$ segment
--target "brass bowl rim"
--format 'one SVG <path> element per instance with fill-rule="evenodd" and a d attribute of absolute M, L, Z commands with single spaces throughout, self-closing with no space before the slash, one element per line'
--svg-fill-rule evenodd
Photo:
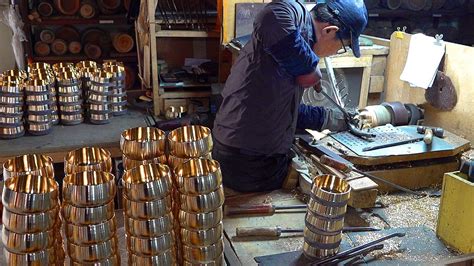
<path fill-rule="evenodd" d="M 207 138 L 211 137 L 211 129 L 207 127 L 198 125 L 191 125 L 189 126 L 185 126 L 172 130 L 168 135 L 168 139 L 170 142 L 171 143 L 176 143 L 183 144 L 192 143 L 198 141 L 203 140 Z M 204 130 L 203 134 L 205 134 L 202 138 L 185 141 L 177 139 L 175 139 L 175 138 L 178 133 L 177 132 L 184 130 L 188 128 L 199 128 L 200 130 Z"/>
<path fill-rule="evenodd" d="M 134 127 L 136 128 L 131 128 L 126 130 L 121 133 L 121 137 L 122 137 L 124 141 L 143 143 L 144 142 L 153 142 L 166 140 L 166 133 L 162 130 L 157 128 L 147 127 Z M 147 134 L 147 139 L 143 140 L 144 139 L 139 139 L 133 135 L 139 132 L 135 132 L 133 131 L 138 131 L 143 132 L 144 130 Z M 159 138 L 148 138 L 149 135 L 151 135 L 147 133 L 152 131 L 154 131 L 154 132 L 153 136 L 157 136 Z"/>
<path fill-rule="evenodd" d="M 214 175 L 220 171 L 220 164 L 217 160 L 201 158 L 190 158 L 179 165 L 175 167 L 174 171 L 177 176 L 185 179 L 188 178 L 196 178 L 204 176 Z M 206 172 L 201 172 L 202 167 L 201 166 L 199 169 L 195 168 L 197 167 L 190 164 L 199 164 L 200 167 L 205 161 L 207 167 L 208 165 L 211 171 Z M 188 170 L 198 170 L 196 175 L 192 175 L 191 171 Z"/>
<path fill-rule="evenodd" d="M 68 174 L 64 178 L 62 182 L 68 186 L 83 187 L 90 187 L 99 186 L 110 183 L 110 182 L 115 180 L 115 176 L 109 172 L 93 170 L 88 171 L 84 171 Z"/>
<path fill-rule="evenodd" d="M 43 195 L 55 193 L 58 191 L 58 183 L 53 179 L 48 177 L 37 175 L 24 175 L 22 176 L 15 176 L 8 179 L 4 181 L 4 189 L 10 190 L 21 195 L 21 194 L 30 195 L 40 195 L 45 194 Z M 45 179 L 47 184 L 47 188 L 45 188 L 49 191 L 43 192 L 27 192 L 27 191 L 24 187 L 19 189 L 15 187 L 11 187 L 16 184 L 15 183 L 19 182 L 18 179 L 32 179 L 30 178 L 41 179 Z"/>
<path fill-rule="evenodd" d="M 124 184 L 137 185 L 147 183 L 160 181 L 163 182 L 168 182 L 164 179 L 171 177 L 171 172 L 168 166 L 164 164 L 158 163 L 152 163 L 154 164 L 140 165 L 138 166 L 126 171 L 122 177 Z M 153 173 L 159 173 L 159 175 L 153 175 Z M 144 177 L 142 173 L 146 175 Z"/>

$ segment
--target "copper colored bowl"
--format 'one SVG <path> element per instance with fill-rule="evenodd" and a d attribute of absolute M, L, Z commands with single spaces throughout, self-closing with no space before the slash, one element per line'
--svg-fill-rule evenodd
<path fill-rule="evenodd" d="M 120 255 L 115 254 L 108 258 L 103 260 L 91 262 L 90 263 L 80 262 L 71 261 L 71 265 L 74 266 L 116 266 L 121 265 Z"/>
<path fill-rule="evenodd" d="M 160 254 L 174 246 L 174 242 L 172 233 L 167 233 L 157 237 L 147 238 L 143 238 L 132 236 L 127 236 L 127 241 L 128 249 L 134 254 L 141 256 L 155 256 Z"/>
<path fill-rule="evenodd" d="M 222 176 L 220 168 L 220 164 L 216 160 L 200 159 L 191 159 L 182 164 L 175 169 L 175 174 L 177 178 L 177 186 L 180 192 L 184 194 L 206 194 L 216 190 L 222 185 Z"/>
<path fill-rule="evenodd" d="M 223 218 L 223 214 L 222 207 L 221 207 L 211 212 L 203 213 L 194 213 L 186 212 L 182 210 L 179 211 L 179 222 L 181 227 L 195 229 L 207 229 L 212 228 L 216 226 L 221 222 Z"/>
<path fill-rule="evenodd" d="M 81 87 L 79 83 L 78 85 L 68 86 L 58 86 L 58 93 L 61 94 L 78 94 L 82 93 Z"/>
<path fill-rule="evenodd" d="M 74 105 L 65 105 L 60 107 L 62 113 L 75 113 L 82 112 L 82 106 L 81 104 L 78 104 Z M 81 117 L 82 119 L 82 116 Z"/>
<path fill-rule="evenodd" d="M 11 127 L 12 128 L 6 127 L 0 127 L 0 138 L 7 139 L 11 139 L 20 137 L 24 135 L 24 126 L 22 125 L 17 125 L 19 126 Z"/>
<path fill-rule="evenodd" d="M 224 204 L 224 190 L 222 186 L 215 191 L 206 194 L 192 195 L 181 194 L 180 196 L 181 210 L 188 212 L 209 212 L 215 210 L 220 207 Z"/>
<path fill-rule="evenodd" d="M 54 230 L 43 232 L 23 234 L 19 234 L 8 230 L 9 229 L 4 228 L 1 232 L 2 243 L 8 251 L 16 253 L 29 253 L 41 251 L 53 246 L 54 242 Z"/>
<path fill-rule="evenodd" d="M 161 130 L 156 128 L 146 127 L 138 127 L 126 130 L 121 134 L 120 145 L 122 151 L 124 155 L 131 159 L 138 160 L 148 160 L 154 158 L 156 158 L 165 153 L 165 147 L 166 137 L 165 132 Z"/>
<path fill-rule="evenodd" d="M 22 176 L 31 174 L 34 175 L 40 175 L 45 177 L 54 178 L 54 174 L 53 161 L 51 157 L 43 155 L 35 154 L 24 155 L 15 157 L 6 161 L 3 165 L 3 175 L 5 180 L 15 176 Z"/>
<path fill-rule="evenodd" d="M 53 229 L 54 226 L 59 218 L 58 214 L 59 210 L 59 205 L 58 207 L 49 211 L 39 213 L 25 214 L 19 214 L 12 212 L 7 209 L 4 209 L 2 215 L 2 221 L 5 228 L 13 232 L 21 234 L 31 233 L 35 233 L 47 231 Z"/>
<path fill-rule="evenodd" d="M 136 160 L 130 159 L 126 156 L 124 155 L 122 156 L 123 166 L 126 171 L 129 170 L 130 170 L 141 165 L 153 164 L 157 164 L 162 163 L 160 164 L 165 164 L 167 163 L 167 159 L 166 155 L 162 155 L 159 157 L 147 160 Z"/>
<path fill-rule="evenodd" d="M 23 97 L 11 96 L 0 96 L 0 103 L 1 105 L 18 106 L 23 106 Z"/>
<path fill-rule="evenodd" d="M 131 253 L 130 252 L 129 260 L 129 264 L 132 265 L 177 265 L 176 262 L 176 254 L 173 248 L 168 250 L 159 255 L 153 256 L 147 257 L 149 256 L 141 256 Z"/>
<path fill-rule="evenodd" d="M 6 261 L 7 265 L 30 265 L 34 266 L 53 265 L 56 261 L 55 249 L 53 246 L 48 249 L 33 253 L 19 254 L 11 252 L 4 248 L 4 254 Z"/>
<path fill-rule="evenodd" d="M 51 121 L 51 115 L 49 114 L 39 115 L 29 114 L 27 117 L 28 122 L 43 123 L 47 123 Z"/>
<path fill-rule="evenodd" d="M 94 207 L 103 205 L 114 199 L 116 191 L 115 176 L 107 172 L 91 171 L 81 172 L 65 176 L 63 183 L 63 202 L 79 207 Z"/>
<path fill-rule="evenodd" d="M 330 256 L 335 255 L 339 250 L 339 246 L 338 248 L 330 249 L 324 249 L 318 248 L 311 246 L 308 242 L 304 241 L 303 248 L 303 252 L 305 256 L 312 260 L 314 260 L 316 258 L 321 258 Z"/>
<path fill-rule="evenodd" d="M 8 106 L 0 105 L 0 113 L 5 114 L 7 114 L 17 116 L 22 116 L 23 114 L 23 106 Z"/>
<path fill-rule="evenodd" d="M 102 95 L 94 93 L 91 91 L 88 96 L 88 102 L 91 103 L 99 103 L 103 104 L 108 103 L 108 96 L 106 95 Z"/>
<path fill-rule="evenodd" d="M 66 222 L 74 224 L 85 225 L 93 224 L 97 224 L 110 219 L 114 216 L 114 201 L 110 201 L 110 202 L 100 206 L 96 207 L 78 207 L 68 204 L 63 204 L 61 212 L 62 216 Z"/>
<path fill-rule="evenodd" d="M 170 152 L 173 156 L 184 158 L 189 157 L 193 157 L 193 158 L 206 156 L 208 154 L 212 151 L 213 144 L 211 134 L 211 130 L 207 127 L 192 125 L 194 126 L 185 126 L 174 130 L 170 132 L 168 136 L 168 140 L 170 144 Z"/>
<path fill-rule="evenodd" d="M 212 262 L 219 258 L 222 255 L 224 247 L 222 238 L 218 242 L 212 245 L 201 247 L 192 247 L 187 245 L 183 242 L 183 258 L 187 261 L 193 263 L 207 263 Z"/>
<path fill-rule="evenodd" d="M 156 219 L 168 214 L 172 211 L 172 198 L 170 194 L 164 198 L 153 201 L 149 201 L 139 202 L 130 200 L 124 196 L 123 200 L 124 204 L 124 211 L 125 215 L 131 218 L 138 219 Z"/>
<path fill-rule="evenodd" d="M 124 189 L 124 195 L 126 195 L 128 199 L 136 201 L 151 201 L 163 198 L 170 194 L 172 187 L 172 182 L 171 173 L 167 165 L 160 164 L 150 164 L 146 165 L 141 165 L 125 172 L 122 178 L 122 182 Z"/>
<path fill-rule="evenodd" d="M 199 230 L 189 229 L 185 228 L 181 228 L 180 232 L 181 238 L 182 243 L 186 243 L 186 245 L 191 246 L 199 246 L 199 247 L 212 245 L 220 240 L 223 236 L 223 227 L 222 222 L 215 227 L 209 229 Z"/>
<path fill-rule="evenodd" d="M 115 216 L 110 219 L 104 222 L 96 224 L 80 225 L 70 224 L 66 224 L 65 230 L 66 236 L 69 242 L 79 245 L 86 245 L 95 244 L 106 241 L 110 239 L 116 235 L 117 227 Z"/>
<path fill-rule="evenodd" d="M 53 101 L 55 99 L 48 93 L 44 94 L 35 94 L 27 95 L 26 97 L 26 101 L 29 105 L 29 103 L 35 103 L 33 104 L 40 103 L 49 103 Z"/>
<path fill-rule="evenodd" d="M 192 159 L 212 159 L 212 154 L 210 153 L 202 157 L 196 158 L 183 158 L 177 157 L 171 154 L 168 157 L 168 164 L 173 171 L 179 166 L 180 166 L 184 163 Z"/>
<path fill-rule="evenodd" d="M 127 217 L 125 219 L 125 226 L 126 230 L 130 236 L 143 237 L 157 237 L 170 232 L 173 230 L 173 217 L 170 213 L 157 219 L 139 220 Z"/>
<path fill-rule="evenodd" d="M 81 61 L 75 64 L 76 68 L 82 69 L 83 68 L 95 68 L 96 70 L 97 66 L 97 63 L 95 61 L 85 60 L 83 61 Z"/>
<path fill-rule="evenodd" d="M 347 201 L 349 200 L 351 188 L 347 181 L 343 179 L 333 175 L 318 175 L 314 180 L 312 187 L 312 196 L 316 197 L 325 202 L 332 203 L 333 206 L 344 206 Z"/>
<path fill-rule="evenodd" d="M 69 242 L 67 245 L 68 254 L 73 261 L 81 263 L 87 263 L 106 259 L 116 254 L 118 250 L 118 241 L 116 237 L 114 237 L 109 240 L 97 244 L 84 246 L 80 246 Z"/>
<path fill-rule="evenodd" d="M 65 159 L 65 174 L 71 174 L 75 172 L 90 171 L 98 171 L 111 172 L 112 168 L 112 163 L 111 156 L 110 152 L 102 148 L 92 147 L 85 147 L 69 152 Z"/>

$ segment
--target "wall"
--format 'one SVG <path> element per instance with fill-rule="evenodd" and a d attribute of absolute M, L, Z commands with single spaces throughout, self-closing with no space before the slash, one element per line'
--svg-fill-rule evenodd
<path fill-rule="evenodd" d="M 11 42 L 12 42 L 12 32 L 9 27 L 2 22 L 0 25 L 0 48 L 1 46 L 0 53 L 0 72 L 11 69 L 15 68 L 16 65 Z M 2 13 L 9 7 L 4 4 L 9 1 L 0 1 L 0 12 Z"/>

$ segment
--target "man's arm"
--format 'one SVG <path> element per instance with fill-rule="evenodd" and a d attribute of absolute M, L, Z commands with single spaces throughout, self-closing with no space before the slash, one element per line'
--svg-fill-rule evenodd
<path fill-rule="evenodd" d="M 337 132 L 347 130 L 348 126 L 343 113 L 338 109 L 334 109 L 325 107 L 321 107 L 317 106 L 316 107 L 300 104 L 298 111 L 297 128 L 302 129 L 309 129 L 321 131 L 325 129 L 329 129 L 330 131 Z"/>

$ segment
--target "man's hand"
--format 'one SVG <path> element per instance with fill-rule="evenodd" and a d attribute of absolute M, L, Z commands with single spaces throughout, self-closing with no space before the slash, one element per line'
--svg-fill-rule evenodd
<path fill-rule="evenodd" d="M 348 130 L 348 126 L 347 121 L 344 115 L 339 109 L 335 108 L 336 109 L 330 108 L 324 108 L 325 114 L 322 129 L 328 129 L 334 132 L 337 132 L 344 131 Z"/>
<path fill-rule="evenodd" d="M 321 81 L 322 75 L 320 70 L 319 67 L 315 67 L 317 68 L 312 72 L 304 75 L 297 76 L 296 79 L 297 84 L 305 88 L 314 87 L 318 92 L 321 88 Z"/>

